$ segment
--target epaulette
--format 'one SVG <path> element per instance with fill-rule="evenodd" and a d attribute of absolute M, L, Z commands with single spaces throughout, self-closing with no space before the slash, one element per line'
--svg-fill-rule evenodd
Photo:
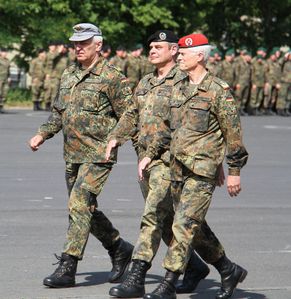
<path fill-rule="evenodd" d="M 230 87 L 226 82 L 219 78 L 214 76 L 213 79 L 213 81 L 219 85 L 225 90 L 229 90 L 230 88 Z"/>

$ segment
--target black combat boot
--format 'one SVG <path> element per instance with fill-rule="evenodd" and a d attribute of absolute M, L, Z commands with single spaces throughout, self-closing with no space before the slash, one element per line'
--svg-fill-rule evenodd
<path fill-rule="evenodd" d="M 224 256 L 220 258 L 217 262 L 213 264 L 220 274 L 221 276 L 221 287 L 219 291 L 218 291 L 216 295 L 216 299 L 230 299 L 236 287 L 239 282 L 243 282 L 245 278 L 247 275 L 247 271 L 238 265 L 232 262 L 224 255 Z"/>
<path fill-rule="evenodd" d="M 277 109 L 277 115 L 280 116 L 287 116 L 285 110 L 283 109 Z"/>
<path fill-rule="evenodd" d="M 112 265 L 113 266 L 111 271 L 109 275 L 108 281 L 111 283 L 115 283 L 120 281 L 119 280 L 122 276 L 126 270 L 131 260 L 131 258 L 134 246 L 120 238 L 108 251 L 109 254 L 111 259 Z"/>
<path fill-rule="evenodd" d="M 175 272 L 167 271 L 164 279 L 152 293 L 145 294 L 143 298 L 146 299 L 176 299 L 176 291 L 175 284 L 177 283 L 180 273 Z"/>
<path fill-rule="evenodd" d="M 51 111 L 51 104 L 52 103 L 49 102 L 45 103 L 45 111 Z"/>
<path fill-rule="evenodd" d="M 185 293 L 193 293 L 195 290 L 199 282 L 203 279 L 208 275 L 210 270 L 209 269 L 206 263 L 194 252 L 191 256 L 185 271 L 182 283 L 176 287 L 176 291 L 178 294 Z"/>
<path fill-rule="evenodd" d="M 44 285 L 47 286 L 54 288 L 60 288 L 71 287 L 75 285 L 75 276 L 77 268 L 78 259 L 75 257 L 64 253 L 63 252 L 61 257 L 60 257 L 56 255 L 56 256 L 59 261 L 58 263 L 59 265 L 53 274 L 45 278 L 43 282 Z"/>
<path fill-rule="evenodd" d="M 109 294 L 111 296 L 121 298 L 133 298 L 142 297 L 145 293 L 145 286 L 144 288 L 146 274 L 151 265 L 151 264 L 145 261 L 141 260 L 133 260 L 131 269 L 128 274 L 124 281 L 119 285 L 110 289 Z"/>
<path fill-rule="evenodd" d="M 37 102 L 37 110 L 39 111 L 43 111 L 43 110 L 41 106 L 41 102 Z"/>
<path fill-rule="evenodd" d="M 38 102 L 33 102 L 33 111 L 38 111 Z"/>

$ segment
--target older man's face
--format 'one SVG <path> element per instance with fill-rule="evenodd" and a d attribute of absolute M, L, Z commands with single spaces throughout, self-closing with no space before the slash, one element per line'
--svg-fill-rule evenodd
<path fill-rule="evenodd" d="M 189 71 L 195 69 L 198 64 L 198 63 L 203 57 L 200 56 L 203 55 L 199 52 L 193 52 L 192 50 L 185 48 L 180 48 L 179 51 L 178 59 L 177 59 L 180 69 L 184 71 Z"/>
<path fill-rule="evenodd" d="M 82 64 L 87 64 L 93 61 L 97 55 L 97 51 L 98 53 L 100 51 L 102 46 L 102 42 L 95 42 L 92 37 L 90 39 L 83 41 L 74 42 L 75 49 L 76 55 L 77 60 Z"/>

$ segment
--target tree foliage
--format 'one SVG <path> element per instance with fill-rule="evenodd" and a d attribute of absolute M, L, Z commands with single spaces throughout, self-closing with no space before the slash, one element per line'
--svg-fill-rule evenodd
<path fill-rule="evenodd" d="M 46 47 L 53 40 L 60 40 L 67 41 L 72 31 L 71 29 L 74 24 L 81 22 L 90 22 L 96 24 L 102 29 L 105 40 L 114 48 L 119 44 L 123 44 L 128 47 L 137 42 L 146 43 L 147 37 L 155 31 L 161 29 L 171 29 L 181 36 L 196 31 L 204 32 L 211 42 L 221 48 L 247 46 L 253 50 L 257 47 L 263 45 L 269 48 L 280 45 L 285 45 L 290 42 L 291 0 L 280 1 L 276 0 L 243 0 L 239 1 L 227 0 L 199 0 L 191 1 L 169 0 L 55 0 L 0 0 L 0 46 L 13 48 L 18 44 L 21 55 L 20 62 L 33 55 L 38 47 Z"/>

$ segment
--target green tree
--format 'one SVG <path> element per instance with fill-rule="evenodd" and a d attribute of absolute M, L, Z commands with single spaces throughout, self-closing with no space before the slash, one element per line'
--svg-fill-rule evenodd
<path fill-rule="evenodd" d="M 155 31 L 162 28 L 174 30 L 180 36 L 196 31 L 200 31 L 206 34 L 211 42 L 221 48 L 232 46 L 239 47 L 244 44 L 253 50 L 260 45 L 271 47 L 290 43 L 291 0 L 280 1 L 276 0 L 243 0 L 239 1 L 227 0 L 198 0 L 192 1 L 170 0 L 78 0 L 0 0 L 0 46 L 13 48 L 18 45 L 21 54 L 18 58 L 18 64 L 25 64 L 27 59 L 34 55 L 38 47 L 45 47 L 53 40 L 59 40 L 68 41 L 73 25 L 80 22 L 91 22 L 101 27 L 106 42 L 114 48 L 121 43 L 128 47 L 137 42 L 146 43 L 147 37 Z"/>

